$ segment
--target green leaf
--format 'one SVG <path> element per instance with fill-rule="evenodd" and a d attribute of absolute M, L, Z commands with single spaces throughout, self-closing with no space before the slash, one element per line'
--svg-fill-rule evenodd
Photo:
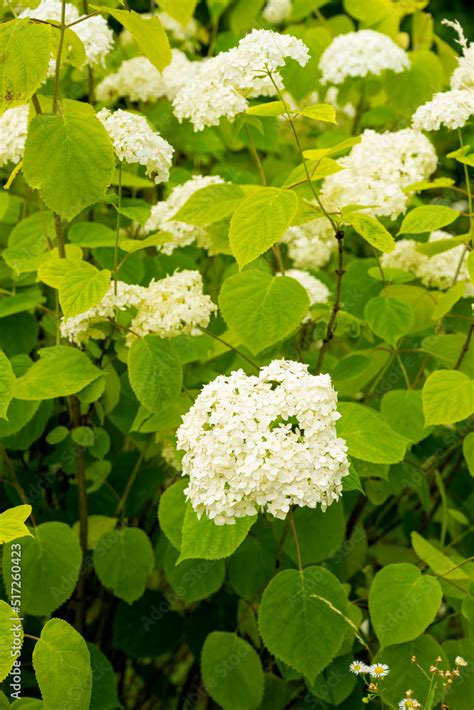
<path fill-rule="evenodd" d="M 16 380 L 14 392 L 15 398 L 22 400 L 35 400 L 50 399 L 75 394 L 101 375 L 101 371 L 93 365 L 85 353 L 73 347 L 58 345 L 39 350 L 40 359 L 36 361 L 24 375 Z"/>
<path fill-rule="evenodd" d="M 122 10 L 106 7 L 102 7 L 100 10 L 111 15 L 128 30 L 137 44 L 141 51 L 156 68 L 161 72 L 164 68 L 170 64 L 172 56 L 169 42 L 160 20 L 157 16 L 145 19 L 133 10 Z"/>
<path fill-rule="evenodd" d="M 420 234 L 430 232 L 442 228 L 451 224 L 460 216 L 460 212 L 448 207 L 440 205 L 424 205 L 414 209 L 405 216 L 398 234 Z"/>
<path fill-rule="evenodd" d="M 8 240 L 8 248 L 1 253 L 6 262 L 18 275 L 36 270 L 44 260 L 49 258 L 50 252 L 47 251 L 49 247 L 48 240 L 53 241 L 54 229 L 54 222 L 52 213 L 43 211 L 34 214 L 17 223 L 10 233 Z"/>
<path fill-rule="evenodd" d="M 0 298 L 0 318 L 35 309 L 38 305 L 42 304 L 45 300 L 38 288 L 31 288 L 25 289 L 14 295 Z"/>
<path fill-rule="evenodd" d="M 197 4 L 197 0 L 179 0 L 177 3 L 176 0 L 160 0 L 159 4 L 165 12 L 175 19 L 185 27 L 187 26 L 193 16 Z"/>
<path fill-rule="evenodd" d="M 376 633 L 382 647 L 412 640 L 420 636 L 433 621 L 441 604 L 442 596 L 441 586 L 436 578 L 428 575 L 422 575 L 419 569 L 414 565 L 408 563 L 389 564 L 376 574 L 371 586 L 369 596 L 369 607 L 370 617 Z"/>
<path fill-rule="evenodd" d="M 8 509 L 4 513 L 0 513 L 0 544 L 7 543 L 12 541 L 20 537 L 31 536 L 31 533 L 25 525 L 24 522 L 32 512 L 32 509 L 30 505 L 21 505 Z"/>
<path fill-rule="evenodd" d="M 167 546 L 164 558 L 164 567 L 166 578 L 176 594 L 188 604 L 207 598 L 219 590 L 224 582 L 225 574 L 225 564 L 223 560 L 188 559 L 178 564 L 179 552 L 171 544 Z"/>
<path fill-rule="evenodd" d="M 109 287 L 111 275 L 110 271 L 106 269 L 100 271 L 87 262 L 81 262 L 81 267 L 67 271 L 61 280 L 59 288 L 59 301 L 65 317 L 68 318 L 80 314 L 98 304 L 107 292 Z"/>
<path fill-rule="evenodd" d="M 0 55 L 2 59 L 0 66 L 0 114 L 9 108 L 20 106 L 27 103 L 46 78 L 49 67 L 51 40 L 51 28 L 45 24 L 34 23 L 27 19 L 18 19 L 3 23 L 0 27 Z"/>
<path fill-rule="evenodd" d="M 462 420 L 470 416 L 474 411 L 474 382 L 464 373 L 454 370 L 441 370 L 432 373 L 427 379 L 422 390 L 423 404 L 426 425 L 435 424 L 448 425 Z"/>
<path fill-rule="evenodd" d="M 309 309 L 309 298 L 305 288 L 294 279 L 284 276 L 273 276 L 261 270 L 253 269 L 238 273 L 225 280 L 219 296 L 219 303 L 222 314 L 228 326 L 234 330 L 246 346 L 255 354 L 284 339 L 297 329 Z"/>
<path fill-rule="evenodd" d="M 103 224 L 94 222 L 80 222 L 71 226 L 68 232 L 68 238 L 70 242 L 84 248 L 110 247 L 114 247 L 116 235 L 115 231 Z"/>
<path fill-rule="evenodd" d="M 159 413 L 164 404 L 178 397 L 181 391 L 182 383 L 182 367 L 178 355 L 171 342 L 162 339 L 158 336 L 148 335 L 143 338 L 134 341 L 130 349 L 128 361 L 128 368 L 130 383 L 138 399 L 150 412 Z"/>
<path fill-rule="evenodd" d="M 300 545 L 300 550 L 303 566 L 316 564 L 332 557 L 344 541 L 345 527 L 344 513 L 342 503 L 334 503 L 323 512 L 322 509 L 296 508 L 293 514 Z M 299 561 L 293 536 L 291 535 L 286 537 L 284 549 L 295 564 Z"/>
<path fill-rule="evenodd" d="M 241 187 L 229 183 L 209 185 L 193 193 L 187 201 L 173 216 L 173 220 L 180 221 L 190 224 L 200 226 L 208 226 L 225 218 L 232 214 L 244 197 L 244 193 Z"/>
<path fill-rule="evenodd" d="M 467 464 L 470 473 L 474 478 L 474 432 L 470 432 L 464 439 L 463 444 L 463 454 Z"/>
<path fill-rule="evenodd" d="M 55 618 L 48 621 L 42 629 L 40 638 L 36 644 L 33 653 L 33 665 L 42 696 L 45 710 L 50 710 L 61 707 L 73 707 L 78 710 L 89 710 L 92 686 L 92 675 L 89 650 L 82 636 L 64 620 Z"/>
<path fill-rule="evenodd" d="M 5 354 L 0 349 L 0 418 L 7 419 L 7 411 L 13 396 L 14 385 L 15 381 L 15 376 L 9 360 Z"/>
<path fill-rule="evenodd" d="M 65 219 L 70 220 L 85 208 L 103 198 L 112 178 L 114 167 L 114 155 L 111 141 L 105 129 L 91 108 L 91 111 L 51 114 L 44 113 L 34 117 L 30 124 L 25 147 L 23 170 L 24 176 L 30 187 L 40 190 L 41 196 L 48 207 Z"/>
<path fill-rule="evenodd" d="M 252 261 L 265 252 L 282 237 L 290 225 L 298 208 L 298 198 L 294 192 L 273 187 L 265 187 L 250 195 L 239 205 L 233 216 L 230 225 L 229 239 L 232 252 L 241 268 Z"/>
<path fill-rule="evenodd" d="M 154 566 L 154 554 L 149 538 L 142 529 L 126 527 L 121 529 L 109 532 L 100 539 L 94 551 L 94 567 L 99 578 L 104 587 L 111 589 L 116 596 L 131 604 L 142 596 L 144 592 L 147 578 Z"/>
<path fill-rule="evenodd" d="M 411 540 L 413 548 L 420 559 L 437 575 L 442 576 L 445 581 L 451 581 L 457 585 L 463 587 L 467 590 L 469 584 L 473 581 L 473 577 L 468 574 L 467 570 L 467 566 L 459 566 L 459 562 L 452 559 L 446 554 L 420 535 L 415 530 L 411 534 Z"/>
<path fill-rule="evenodd" d="M 388 464 L 401 462 L 404 457 L 408 441 L 400 436 L 387 425 L 378 412 L 363 405 L 346 402 L 342 402 L 337 406 L 342 417 L 337 423 L 338 435 L 346 441 L 350 455 L 356 458 L 373 463 Z"/>
<path fill-rule="evenodd" d="M 345 619 L 348 606 L 343 587 L 334 575 L 321 567 L 309 567 L 300 572 L 296 570 L 285 570 L 276 575 L 267 587 L 263 595 L 259 615 L 259 625 L 262 638 L 268 650 L 280 660 L 305 675 L 311 684 L 316 677 L 334 658 L 348 629 L 348 624 Z"/>
<path fill-rule="evenodd" d="M 58 290 L 64 277 L 71 271 L 78 270 L 86 263 L 82 259 L 65 257 L 67 258 L 54 258 L 44 262 L 38 267 L 38 276 L 39 280 Z"/>
<path fill-rule="evenodd" d="M 18 663 L 18 660 L 23 642 L 23 630 L 18 613 L 8 604 L 4 601 L 0 599 L 0 682 L 4 681 L 10 672 L 15 662 Z"/>
<path fill-rule="evenodd" d="M 218 631 L 214 631 L 207 636 L 202 649 L 201 660 L 201 669 L 203 684 L 212 699 L 224 710 L 257 710 L 260 706 L 263 697 L 264 687 L 264 677 L 260 658 L 251 645 L 233 633 Z"/>
<path fill-rule="evenodd" d="M 414 318 L 413 310 L 409 304 L 397 298 L 388 298 L 383 296 L 369 300 L 365 307 L 364 312 L 365 318 L 369 326 L 374 333 L 382 339 L 395 347 L 399 339 L 408 333 L 413 322 Z"/>
<path fill-rule="evenodd" d="M 297 111 L 298 115 L 306 117 L 314 120 L 336 124 L 337 123 L 336 116 L 336 112 L 333 106 L 328 104 L 316 104 Z"/>
<path fill-rule="evenodd" d="M 365 214 L 344 212 L 344 218 L 349 222 L 356 232 L 372 246 L 384 253 L 391 253 L 395 248 L 395 241 L 390 233 L 376 218 Z"/>
<path fill-rule="evenodd" d="M 81 550 L 78 540 L 69 526 L 61 522 L 46 522 L 30 530 L 31 535 L 21 539 L 22 551 L 22 613 L 40 616 L 47 616 L 69 599 L 75 588 L 79 575 L 82 558 Z M 12 554 L 11 546 L 16 543 L 10 543 L 4 548 L 3 569 L 3 577 L 7 591 L 11 589 L 12 572 L 10 562 Z"/>
<path fill-rule="evenodd" d="M 255 516 L 236 519 L 235 523 L 231 525 L 217 525 L 203 515 L 199 520 L 190 503 L 187 503 L 182 531 L 182 541 L 179 562 L 188 559 L 220 559 L 230 556 L 244 540 L 255 521 Z"/>
<path fill-rule="evenodd" d="M 246 115 L 263 116 L 277 116 L 286 114 L 290 109 L 289 105 L 285 102 L 280 100 L 275 100 L 251 106 L 246 111 Z"/>
<path fill-rule="evenodd" d="M 465 282 L 458 282 L 444 293 L 443 293 L 435 307 L 432 316 L 433 320 L 438 320 L 444 317 L 452 308 L 464 295 L 466 285 Z"/>
<path fill-rule="evenodd" d="M 417 443 L 427 436 L 422 404 L 422 395 L 420 390 L 393 390 L 384 394 L 381 403 L 381 412 L 382 416 L 389 426 L 398 434 L 412 442 Z"/>
<path fill-rule="evenodd" d="M 159 524 L 163 532 L 174 547 L 178 550 L 181 548 L 182 534 L 182 530 L 186 507 L 186 503 L 184 490 L 188 484 L 188 479 L 184 478 L 177 481 L 164 491 L 160 498 L 158 513 Z"/>

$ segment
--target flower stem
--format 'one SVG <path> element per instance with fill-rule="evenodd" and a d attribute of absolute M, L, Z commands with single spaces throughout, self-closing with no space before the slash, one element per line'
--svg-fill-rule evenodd
<path fill-rule="evenodd" d="M 343 247 L 344 231 L 336 231 L 336 237 L 338 244 L 338 267 L 335 273 L 337 278 L 336 283 L 336 288 L 334 301 L 330 317 L 321 349 L 320 349 L 316 366 L 316 374 L 320 373 L 327 348 L 334 335 L 337 316 L 340 309 L 341 296 L 342 278 L 345 272 L 344 267 L 344 251 Z"/>
<path fill-rule="evenodd" d="M 122 162 L 119 162 L 118 169 L 118 202 L 117 206 L 116 229 L 114 251 L 114 294 L 117 294 L 119 259 L 119 243 L 120 225 L 121 219 L 120 210 L 122 206 Z"/>
<path fill-rule="evenodd" d="M 59 28 L 59 38 L 57 50 L 55 72 L 54 80 L 53 99 L 52 105 L 53 113 L 57 113 L 59 108 L 58 102 L 59 96 L 59 84 L 61 65 L 61 60 L 64 42 L 66 27 L 65 19 L 66 15 L 66 0 L 61 0 L 61 16 Z"/>

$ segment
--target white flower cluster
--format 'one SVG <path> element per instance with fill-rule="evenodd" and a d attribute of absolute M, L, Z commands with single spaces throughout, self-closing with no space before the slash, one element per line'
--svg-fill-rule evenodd
<path fill-rule="evenodd" d="M 144 226 L 146 232 L 164 231 L 172 235 L 173 240 L 157 248 L 163 253 L 169 255 L 177 248 L 189 245 L 196 241 L 198 246 L 208 249 L 210 245 L 205 229 L 172 219 L 179 210 L 195 192 L 207 186 L 225 182 L 220 176 L 200 176 L 196 175 L 184 183 L 175 187 L 171 192 L 166 200 L 160 202 L 153 206 L 150 216 Z"/>
<path fill-rule="evenodd" d="M 381 265 L 386 268 L 398 268 L 410 272 L 418 278 L 425 286 L 445 290 L 452 286 L 456 275 L 459 282 L 467 281 L 466 296 L 474 295 L 474 286 L 470 285 L 467 263 L 467 253 L 463 245 L 459 245 L 453 248 L 430 257 L 417 251 L 418 242 L 410 239 L 403 239 L 397 242 L 394 252 L 387 254 L 381 254 Z M 435 242 L 440 240 L 453 238 L 450 234 L 441 230 L 430 233 L 429 242 Z"/>
<path fill-rule="evenodd" d="M 443 126 L 452 129 L 457 129 L 463 127 L 474 113 L 474 91 L 469 89 L 452 89 L 452 90 L 435 94 L 431 101 L 424 104 L 417 109 L 413 117 L 413 125 L 415 129 L 429 131 L 437 131 Z"/>
<path fill-rule="evenodd" d="M 371 665 L 368 665 L 361 661 L 355 660 L 349 665 L 349 670 L 356 675 L 366 674 L 370 674 L 374 679 L 379 679 L 385 677 L 389 674 L 390 670 L 388 665 L 380 663 L 375 663 Z"/>
<path fill-rule="evenodd" d="M 400 710 L 417 710 L 422 707 L 420 702 L 416 699 L 409 695 L 403 699 L 399 702 L 399 706 L 398 706 Z"/>
<path fill-rule="evenodd" d="M 321 199 L 327 211 L 332 212 L 351 204 L 368 205 L 367 213 L 376 216 L 391 216 L 394 220 L 407 208 L 408 198 L 403 189 L 409 185 L 427 179 L 437 167 L 437 155 L 431 142 L 420 132 L 410 129 L 405 129 L 395 132 L 378 133 L 368 129 L 363 132 L 361 142 L 353 147 L 349 155 L 337 161 L 345 169 L 325 179 L 321 190 Z"/>
<path fill-rule="evenodd" d="M 329 299 L 330 293 L 329 289 L 323 282 L 306 271 L 295 269 L 287 269 L 285 275 L 294 279 L 300 283 L 304 287 L 308 294 L 310 305 L 327 303 Z"/>
<path fill-rule="evenodd" d="M 182 461 L 183 475 L 190 477 L 185 493 L 199 517 L 204 513 L 218 525 L 234 523 L 237 518 L 255 514 L 259 509 L 266 510 L 277 518 L 285 518 L 292 505 L 314 508 L 320 505 L 323 510 L 342 495 L 342 478 L 349 472 L 345 441 L 337 437 L 335 423 L 340 416 L 337 410 L 337 397 L 328 374 L 314 376 L 309 374 L 307 365 L 291 361 L 276 360 L 261 370 L 258 376 L 248 376 L 241 370 L 232 372 L 230 376 L 221 376 L 204 386 L 177 432 L 177 446 L 186 452 Z"/>
<path fill-rule="evenodd" d="M 132 102 L 152 102 L 162 98 L 172 100 L 183 84 L 188 81 L 195 67 L 196 63 L 190 61 L 183 52 L 177 49 L 173 49 L 171 63 L 160 73 L 152 63 L 145 57 L 139 56 L 123 61 L 118 70 L 104 78 L 98 85 L 96 89 L 97 100 L 103 103 L 110 103 L 124 97 Z"/>
<path fill-rule="evenodd" d="M 304 269 L 310 268 L 317 269 L 326 265 L 330 260 L 332 255 L 337 249 L 337 241 L 335 240 L 333 230 L 329 222 L 326 218 L 319 218 L 304 224 L 290 227 L 283 236 L 281 241 L 287 244 L 288 248 L 288 254 L 297 268 Z"/>
<path fill-rule="evenodd" d="M 468 44 L 461 26 L 457 21 L 453 22 L 445 20 L 442 23 L 455 28 L 459 38 L 458 43 L 462 46 L 463 53 L 458 59 L 458 65 L 451 77 L 450 84 L 451 90 L 434 94 L 431 100 L 418 108 L 413 117 L 413 126 L 419 130 L 432 131 L 437 131 L 443 126 L 453 130 L 464 127 L 474 113 L 474 43 Z"/>
<path fill-rule="evenodd" d="M 337 35 L 323 53 L 319 63 L 323 83 L 342 84 L 347 78 L 364 77 L 368 75 L 379 75 L 386 70 L 390 70 L 396 73 L 400 73 L 410 68 L 410 61 L 406 52 L 402 49 L 389 37 L 381 33 L 368 29 Z"/>
<path fill-rule="evenodd" d="M 8 109 L 0 116 L 0 133 L 1 137 L 0 146 L 0 168 L 9 163 L 17 164 L 22 158 L 27 134 L 29 107 L 27 104 L 22 106 Z"/>
<path fill-rule="evenodd" d="M 145 166 L 147 175 L 153 177 L 157 184 L 168 180 L 174 149 L 170 144 L 151 128 L 144 116 L 119 109 L 113 112 L 105 108 L 99 111 L 97 116 L 104 126 L 112 141 L 115 152 L 119 160 L 132 164 L 137 163 Z"/>
<path fill-rule="evenodd" d="M 276 84 L 281 88 L 282 80 L 278 71 L 290 57 L 304 67 L 310 57 L 306 45 L 300 40 L 290 35 L 284 35 L 268 30 L 254 30 L 239 42 L 238 46 L 220 54 L 213 58 L 198 63 L 193 77 L 182 86 L 174 98 L 173 107 L 175 114 L 180 121 L 186 118 L 192 122 L 196 131 L 202 130 L 207 126 L 218 125 L 221 118 L 225 117 L 231 121 L 248 107 L 248 99 L 262 95 L 275 95 L 276 89 L 266 72 L 271 72 Z"/>
<path fill-rule="evenodd" d="M 212 301 L 210 297 L 202 292 L 203 287 L 202 276 L 198 271 L 185 270 L 174 274 L 158 281 L 152 281 L 146 290 L 140 303 L 137 308 L 137 313 L 130 325 L 131 334 L 126 338 L 130 343 L 136 335 L 143 337 L 151 333 L 158 335 L 163 338 L 170 338 L 183 334 L 200 335 L 199 327 L 206 327 L 213 312 L 217 311 L 217 307 Z"/>
<path fill-rule="evenodd" d="M 284 22 L 290 18 L 292 11 L 292 0 L 268 0 L 262 14 L 263 18 L 268 22 L 272 24 L 279 24 Z"/>
<path fill-rule="evenodd" d="M 97 305 L 78 315 L 61 321 L 61 335 L 74 343 L 79 344 L 88 337 L 101 337 L 100 331 L 93 329 L 94 325 L 109 319 L 114 319 L 117 311 L 124 311 L 134 308 L 136 313 L 130 324 L 130 331 L 126 339 L 128 345 L 138 336 L 142 337 L 150 333 L 158 335 L 163 338 L 172 338 L 181 334 L 199 334 L 198 326 L 207 327 L 212 313 L 218 309 L 210 298 L 202 292 L 203 285 L 201 273 L 195 271 L 185 270 L 156 281 L 152 280 L 148 287 L 133 285 L 118 281 L 116 294 L 114 283 L 110 286 L 108 291 Z"/>
<path fill-rule="evenodd" d="M 474 90 L 474 43 L 471 43 L 468 48 L 466 48 L 462 56 L 458 60 L 458 66 L 452 74 L 450 83 L 452 89 L 469 89 Z"/>
<path fill-rule="evenodd" d="M 458 60 L 458 66 L 452 74 L 450 84 L 452 89 L 460 89 L 469 88 L 474 89 L 474 43 L 468 43 L 461 25 L 457 20 L 452 21 L 445 19 L 441 23 L 454 29 L 458 36 L 457 43 L 462 47 L 462 53 Z"/>
<path fill-rule="evenodd" d="M 92 335 L 96 337 L 101 336 L 100 331 L 93 331 L 94 325 L 109 319 L 114 319 L 116 311 L 123 311 L 139 305 L 143 296 L 143 287 L 136 285 L 132 285 L 119 281 L 117 283 L 117 293 L 115 293 L 114 283 L 110 285 L 109 289 L 100 302 L 95 306 L 75 316 L 68 318 L 63 318 L 60 326 L 61 336 L 79 345 L 87 336 Z"/>
<path fill-rule="evenodd" d="M 103 65 L 107 56 L 114 46 L 114 38 L 112 30 L 108 27 L 107 22 L 102 16 L 98 15 L 83 20 L 71 28 L 83 43 L 86 56 L 86 63 L 92 66 Z M 42 20 L 48 20 L 61 21 L 61 0 L 42 0 L 36 8 L 26 8 L 19 17 L 30 17 Z M 65 22 L 69 24 L 83 18 L 72 3 L 66 3 Z M 50 70 L 55 67 L 55 59 L 51 59 Z"/>

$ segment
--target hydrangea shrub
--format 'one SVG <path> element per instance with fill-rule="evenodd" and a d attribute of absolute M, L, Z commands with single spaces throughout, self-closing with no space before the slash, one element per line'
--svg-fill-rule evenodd
<path fill-rule="evenodd" d="M 41 708 L 45 710 L 196 709 L 250 710 L 371 707 L 472 710 L 474 703 L 474 492 L 473 200 L 474 47 L 458 21 L 431 14 L 427 0 L 163 0 L 155 6 L 41 0 L 0 8 L 0 343 L 0 708 Z"/>

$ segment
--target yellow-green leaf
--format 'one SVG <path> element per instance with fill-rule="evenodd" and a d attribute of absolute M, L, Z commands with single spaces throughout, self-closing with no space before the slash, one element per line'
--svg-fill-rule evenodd
<path fill-rule="evenodd" d="M 9 509 L 0 514 L 0 544 L 3 544 L 24 536 L 31 536 L 31 534 L 24 523 L 32 511 L 31 505 L 20 505 Z"/>

